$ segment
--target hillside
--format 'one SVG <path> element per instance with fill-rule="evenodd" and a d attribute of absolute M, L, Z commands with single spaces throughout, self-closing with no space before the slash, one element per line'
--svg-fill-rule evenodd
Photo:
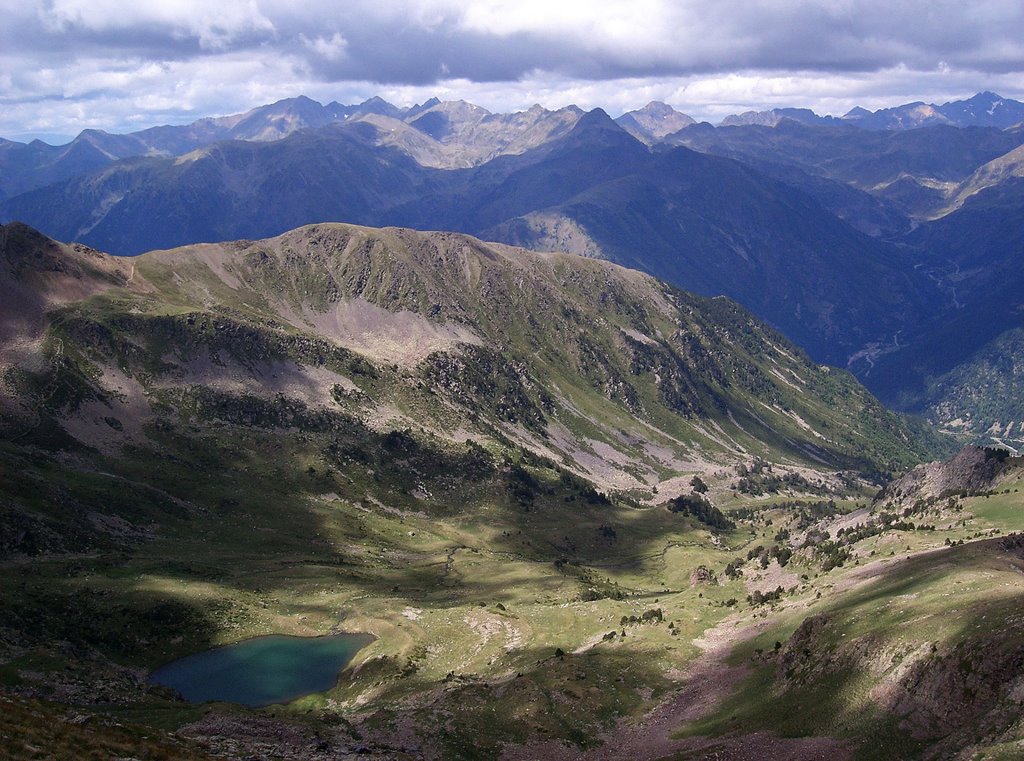
<path fill-rule="evenodd" d="M 224 143 L 175 159 L 134 159 L 79 178 L 7 200 L 0 209 L 1 214 L 28 222 L 56 236 L 125 255 L 194 242 L 273 235 L 302 224 L 331 221 L 460 231 L 542 250 L 569 250 L 635 267 L 687 289 L 736 299 L 808 350 L 815 359 L 841 365 L 870 343 L 884 344 L 927 310 L 934 286 L 901 251 L 858 232 L 803 193 L 730 160 L 700 155 L 682 148 L 654 153 L 597 110 L 578 120 L 569 132 L 517 156 L 502 156 L 475 168 L 452 171 L 423 168 L 393 142 L 401 136 L 365 122 L 302 132 L 272 143 Z"/>
<path fill-rule="evenodd" d="M 844 123 L 806 124 L 785 118 L 774 126 L 750 124 L 714 128 L 697 126 L 688 128 L 666 138 L 666 143 L 682 145 L 704 152 L 740 159 L 796 166 L 813 175 L 844 183 L 871 194 L 900 212 L 914 218 L 926 218 L 946 206 L 960 184 L 966 181 L 986 163 L 995 161 L 1020 145 L 1022 135 L 989 127 L 957 128 L 946 123 L 909 130 L 885 131 L 862 130 Z"/>
<path fill-rule="evenodd" d="M 395 151 L 372 146 L 375 128 L 365 124 L 363 131 L 336 127 L 299 134 L 283 140 L 266 143 L 235 141 L 215 144 L 176 158 L 137 158 L 115 163 L 93 174 L 19 196 L 10 202 L 7 213 L 66 239 L 80 240 L 123 255 L 193 243 L 277 234 L 310 221 L 338 221 L 379 216 L 381 207 L 415 197 L 427 175 L 413 160 Z M 136 223 L 145 217 L 146 225 Z"/>
<path fill-rule="evenodd" d="M 62 341 L 65 378 L 76 401 L 66 411 L 83 427 L 105 404 L 116 418 L 122 394 L 147 404 L 123 413 L 136 418 L 166 392 L 197 394 L 200 378 L 218 389 L 218 366 L 227 385 L 254 393 L 258 379 L 283 373 L 274 393 L 299 396 L 306 404 L 366 415 L 379 408 L 397 407 L 396 416 L 437 427 L 449 438 L 462 428 L 517 438 L 557 459 L 593 461 L 598 486 L 651 488 L 667 466 L 639 442 L 655 438 L 687 462 L 751 456 L 870 470 L 889 470 L 913 458 L 917 444 L 905 422 L 885 412 L 846 374 L 813 365 L 799 350 L 729 301 L 696 297 L 605 262 L 486 245 L 460 235 L 319 225 L 255 243 L 204 245 L 145 255 L 131 261 L 132 280 L 119 291 L 62 307 L 50 338 Z M 20 225 L 7 226 L 9 249 L 54 245 Z M 374 366 L 366 388 L 357 389 L 348 375 L 361 355 Z M 101 257 L 99 266 L 116 271 L 123 261 Z M 104 387 L 106 373 L 123 388 Z M 104 439 L 112 435 L 106 423 L 97 423 Z M 76 410 L 88 398 L 89 414 Z M 519 401 L 509 409 L 504 395 Z"/>
<path fill-rule="evenodd" d="M 745 535 L 732 521 L 679 501 L 702 483 L 715 503 L 734 507 L 753 489 L 801 499 L 856 498 L 869 489 L 865 480 L 922 459 L 935 450 L 927 435 L 880 407 L 849 375 L 813 365 L 799 350 L 728 300 L 700 298 L 609 263 L 567 255 L 524 252 L 458 235 L 333 224 L 304 227 L 274 239 L 194 246 L 123 259 L 52 242 L 23 224 L 3 227 L 5 287 L 36 296 L 36 320 L 20 322 L 27 299 L 0 301 L 7 345 L 21 348 L 4 356 L 0 494 L 0 572 L 6 590 L 0 639 L 0 677 L 13 702 L 6 736 L 41 737 L 66 720 L 68 705 L 95 719 L 81 741 L 91 747 L 130 746 L 140 734 L 168 753 L 185 753 L 179 740 L 152 734 L 172 727 L 213 753 L 310 757 L 319 742 L 338 754 L 364 746 L 389 759 L 404 743 L 443 757 L 497 756 L 502 746 L 546 733 L 584 749 L 608 723 L 642 710 L 673 684 L 664 673 L 690 657 L 692 638 L 726 614 L 731 589 L 705 590 L 688 584 L 697 564 L 724 565 Z M 242 713 L 230 707 L 191 707 L 142 679 L 153 667 L 182 654 L 264 633 L 321 634 L 340 627 L 377 636 L 333 690 L 296 705 Z M 598 648 L 610 628 L 632 615 L 623 648 Z M 722 602 L 682 621 L 682 611 L 707 597 Z M 318 730 L 300 717 L 307 708 L 335 728 Z M 568 698 L 584 685 L 595 690 L 584 705 Z M 676 619 L 648 626 L 659 605 Z M 557 711 L 537 699 L 557 694 Z"/>
<path fill-rule="evenodd" d="M 869 374 L 860 373 L 880 397 L 904 410 L 915 410 L 946 427 L 982 443 L 1017 442 L 1020 432 L 1010 433 L 1020 421 L 1022 402 L 1017 355 L 1018 334 L 1021 327 L 1020 270 L 1018 264 L 1024 241 L 1017 220 L 1024 209 L 1024 183 L 1020 178 L 1010 177 L 967 198 L 963 206 L 941 218 L 921 225 L 906 241 L 922 253 L 923 262 L 953 301 L 950 307 L 910 332 L 897 350 L 878 355 Z"/>
<path fill-rule="evenodd" d="M 485 207 L 476 224 L 509 217 L 482 232 L 484 236 L 539 250 L 571 249 L 631 266 L 703 294 L 727 294 L 767 320 L 819 360 L 845 366 L 848 357 L 874 341 L 884 341 L 926 311 L 932 288 L 901 253 L 857 231 L 825 210 L 811 196 L 738 163 L 679 148 L 626 160 L 626 148 L 616 152 L 581 151 L 562 160 L 547 159 L 513 174 L 498 189 L 503 206 L 496 214 Z M 580 177 L 593 177 L 582 189 L 567 187 L 557 198 L 550 189 L 542 195 L 528 192 L 554 174 L 568 171 L 570 163 Z M 506 199 L 531 198 L 530 204 L 510 209 Z"/>
<path fill-rule="evenodd" d="M 20 306 L 0 301 L 9 343 L 25 350 L 5 359 L 0 477 L 0 574 L 5 590 L 0 646 L 5 754 L 70 736 L 89 752 L 237 758 L 596 758 L 725 753 L 739 759 L 862 755 L 895 760 L 967 748 L 996 749 L 1019 739 L 1008 716 L 1018 675 L 1012 614 L 1019 586 L 1014 541 L 995 534 L 1024 528 L 1014 478 L 978 482 L 987 492 L 913 501 L 904 515 L 870 504 L 878 471 L 898 472 L 935 454 L 934 441 L 880 406 L 846 373 L 821 367 L 732 302 L 695 296 L 605 261 L 517 250 L 459 235 L 323 223 L 265 240 L 196 245 L 123 259 L 53 242 L 22 224 L 3 227 L 5 284 L 36 297 L 38 320 L 16 324 Z M 190 704 L 144 680 L 150 669 L 179 656 L 273 632 L 310 636 L 339 630 L 375 635 L 328 691 L 259 709 L 221 703 Z M 850 714 L 824 693 L 840 668 L 851 668 Z M 857 698 L 877 683 L 904 723 L 894 723 Z M 862 655 L 895 652 L 909 653 L 904 671 Z M 967 721 L 943 724 L 952 694 Z M 1003 597 L 977 584 L 978 574 L 996 574 Z M 885 603 L 909 588 L 916 596 L 891 613 Z M 984 614 L 992 631 L 963 628 Z M 955 670 L 968 657 L 973 678 Z"/>
<path fill-rule="evenodd" d="M 875 503 L 891 507 L 903 507 L 929 500 L 933 502 L 953 496 L 974 495 L 995 490 L 1005 482 L 1021 478 L 1024 462 L 1024 458 L 1010 456 L 1006 450 L 968 446 L 947 461 L 919 465 L 906 474 L 886 485 L 876 497 Z"/>

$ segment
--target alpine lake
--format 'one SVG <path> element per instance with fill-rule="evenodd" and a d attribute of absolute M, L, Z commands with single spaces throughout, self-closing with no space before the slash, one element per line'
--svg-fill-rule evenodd
<path fill-rule="evenodd" d="M 288 702 L 309 694 L 326 691 L 333 687 L 340 673 L 360 649 L 376 639 L 370 634 L 343 633 L 319 637 L 303 637 L 279 635 L 263 636 L 187 656 L 160 667 L 150 675 L 149 681 L 175 690 L 191 703 L 214 701 L 230 702 L 255 707 Z"/>

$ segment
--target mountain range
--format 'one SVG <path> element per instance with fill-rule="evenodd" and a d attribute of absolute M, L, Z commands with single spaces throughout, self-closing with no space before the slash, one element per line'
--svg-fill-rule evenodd
<path fill-rule="evenodd" d="M 1015 428 L 1021 395 L 1012 372 L 983 359 L 991 342 L 1018 328 L 1013 264 L 1021 249 L 1013 215 L 1019 203 L 1021 129 L 993 127 L 1012 121 L 1019 103 L 986 93 L 936 108 L 944 117 L 913 129 L 862 129 L 850 119 L 820 119 L 800 109 L 775 111 L 773 118 L 731 118 L 718 127 L 698 123 L 658 102 L 614 120 L 602 111 L 532 109 L 516 114 L 492 114 L 468 103 L 431 101 L 403 110 L 376 98 L 352 107 L 293 98 L 240 115 L 118 136 L 86 132 L 68 146 L 0 144 L 3 184 L 0 218 L 27 222 L 54 236 L 126 255 L 198 242 L 270 236 L 312 222 L 336 221 L 457 231 L 542 251 L 568 251 L 618 262 L 706 295 L 724 294 L 744 304 L 822 361 L 851 369 L 886 401 L 973 438 Z M 960 388 L 980 361 L 994 391 L 966 394 Z"/>
<path fill-rule="evenodd" d="M 814 126 L 846 124 L 869 130 L 886 131 L 902 131 L 928 126 L 943 125 L 961 128 L 970 127 L 993 127 L 1001 129 L 1012 128 L 1024 122 L 1024 103 L 1011 99 L 1005 99 L 993 92 L 981 92 L 968 99 L 947 102 L 941 105 L 929 104 L 920 101 L 873 111 L 857 106 L 841 117 L 820 116 L 808 109 L 794 108 L 778 108 L 760 112 L 750 111 L 725 117 L 720 126 L 738 126 L 747 125 L 776 126 L 785 119 Z"/>
<path fill-rule="evenodd" d="M 1020 261 L 1024 184 L 1020 129 L 942 124 L 886 132 L 789 116 L 711 128 L 655 103 L 620 120 L 571 107 L 498 116 L 461 101 L 398 109 L 376 99 L 354 108 L 297 100 L 248 115 L 116 142 L 96 134 L 48 165 L 43 146 L 12 177 L 25 185 L 1 205 L 0 259 L 0 757 L 331 760 L 664 758 L 921 759 L 1015 757 L 1022 743 L 1024 459 L 1010 455 L 1024 434 Z M 196 656 L 229 662 L 248 646 L 272 646 L 281 654 L 244 658 L 259 687 L 232 688 L 229 672 L 187 668 Z M 343 663 L 304 660 L 306 646 L 349 646 Z M 1005 445 L 965 448 L 946 463 L 920 464 L 955 452 L 959 438 Z M 161 676 L 180 667 L 210 693 Z"/>
<path fill-rule="evenodd" d="M 924 311 L 931 285 L 915 279 L 911 261 L 901 261 L 888 245 L 854 230 L 804 194 L 740 164 L 679 147 L 656 153 L 621 129 L 602 111 L 582 116 L 567 134 L 517 156 L 506 156 L 471 169 L 452 171 L 424 167 L 406 152 L 381 140 L 382 129 L 364 122 L 305 131 L 273 143 L 226 142 L 176 158 L 143 158 L 118 162 L 105 169 L 11 199 L 2 206 L 6 215 L 41 227 L 57 237 L 127 254 L 188 243 L 273 235 L 317 219 L 459 231 L 540 250 L 583 253 L 637 268 L 707 295 L 725 294 L 746 304 L 825 361 L 841 364 L 866 343 L 884 340 Z M 877 298 L 860 298 L 869 289 Z"/>
<path fill-rule="evenodd" d="M 553 112 L 536 105 L 524 112 L 498 115 L 464 101 L 442 102 L 436 98 L 408 107 L 397 107 L 376 96 L 353 106 L 333 101 L 325 105 L 301 95 L 230 116 L 203 118 L 186 125 L 153 127 L 122 135 L 88 128 L 66 145 L 53 146 L 38 140 L 24 144 L 0 138 L 0 199 L 102 166 L 110 161 L 142 155 L 177 156 L 211 143 L 228 140 L 272 141 L 301 130 L 342 122 L 368 121 L 399 133 L 393 137 L 409 151 L 421 150 L 416 159 L 428 166 L 470 166 L 506 153 L 518 153 L 565 132 L 583 112 L 573 105 Z M 850 124 L 876 130 L 899 130 L 942 124 L 958 127 L 983 126 L 1007 128 L 1024 123 L 1024 104 L 987 92 L 939 106 L 914 103 L 873 112 L 857 107 L 841 118 L 818 116 L 808 109 L 787 108 L 725 116 L 720 126 L 750 125 L 776 126 L 784 119 L 812 125 Z M 654 100 L 645 107 L 625 113 L 615 121 L 640 140 L 651 144 L 696 123 L 695 119 Z M 417 147 L 419 133 L 434 140 Z"/>

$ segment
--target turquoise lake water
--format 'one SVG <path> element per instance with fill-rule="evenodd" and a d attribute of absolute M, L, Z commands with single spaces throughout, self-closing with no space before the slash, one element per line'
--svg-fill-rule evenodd
<path fill-rule="evenodd" d="M 357 652 L 375 639 L 371 634 L 338 634 L 324 637 L 297 637 L 274 635 L 256 638 L 192 655 L 170 663 L 154 671 L 149 678 L 150 682 L 175 689 L 189 702 L 226 701 L 255 707 L 287 702 L 308 694 L 325 691 L 334 686 L 338 675 Z"/>

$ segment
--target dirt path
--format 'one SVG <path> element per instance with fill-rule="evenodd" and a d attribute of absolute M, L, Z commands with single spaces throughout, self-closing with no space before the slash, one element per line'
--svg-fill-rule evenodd
<path fill-rule="evenodd" d="M 754 636 L 769 625 L 768 620 L 740 625 L 736 619 L 727 619 L 693 641 L 703 652 L 689 663 L 680 678 L 681 686 L 637 723 L 623 723 L 602 734 L 600 747 L 584 752 L 552 740 L 508 747 L 502 757 L 503 761 L 643 761 L 668 758 L 693 759 L 717 759 L 724 761 L 843 761 L 849 757 L 850 749 L 840 742 L 827 738 L 781 738 L 766 732 L 710 738 L 702 737 L 675 739 L 670 735 L 683 726 L 707 716 L 726 698 L 748 673 L 747 667 L 727 665 L 726 659 L 736 645 Z"/>
<path fill-rule="evenodd" d="M 830 595 L 837 595 L 865 585 L 876 580 L 899 566 L 930 555 L 935 555 L 946 551 L 946 547 L 939 547 L 925 548 L 906 553 L 895 557 L 887 557 L 874 560 L 856 568 L 840 578 L 831 590 Z"/>

